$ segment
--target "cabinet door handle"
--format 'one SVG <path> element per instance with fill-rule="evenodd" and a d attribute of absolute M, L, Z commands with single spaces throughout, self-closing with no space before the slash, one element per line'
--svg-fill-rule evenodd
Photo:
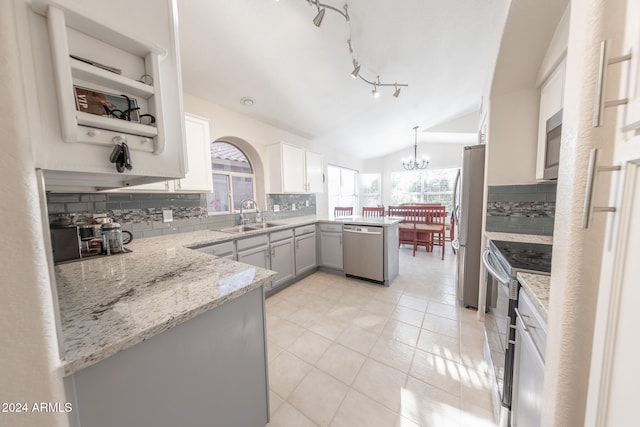
<path fill-rule="evenodd" d="M 605 207 L 599 206 L 594 207 L 593 202 L 596 174 L 600 172 L 612 172 L 621 170 L 621 166 L 597 166 L 598 154 L 598 149 L 596 148 L 591 149 L 588 164 L 587 179 L 586 184 L 584 204 L 583 208 L 582 227 L 585 229 L 589 228 L 591 223 L 592 213 L 597 212 L 616 212 L 616 207 L 606 206 Z"/>
<path fill-rule="evenodd" d="M 628 98 L 625 98 L 609 101 L 604 100 L 606 70 L 606 66 L 630 60 L 632 57 L 631 53 L 625 55 L 614 57 L 607 59 L 607 40 L 602 40 L 600 47 L 600 53 L 595 95 L 594 104 L 593 127 L 601 127 L 604 122 L 604 108 L 628 104 Z"/>

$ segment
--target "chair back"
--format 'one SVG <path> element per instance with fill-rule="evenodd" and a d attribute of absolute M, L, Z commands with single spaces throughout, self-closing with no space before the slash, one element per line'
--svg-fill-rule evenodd
<path fill-rule="evenodd" d="M 334 210 L 334 217 L 339 217 L 352 216 L 353 214 L 353 207 L 335 207 Z"/>
<path fill-rule="evenodd" d="M 362 210 L 362 216 L 365 217 L 383 217 L 384 215 L 384 207 L 363 207 Z"/>

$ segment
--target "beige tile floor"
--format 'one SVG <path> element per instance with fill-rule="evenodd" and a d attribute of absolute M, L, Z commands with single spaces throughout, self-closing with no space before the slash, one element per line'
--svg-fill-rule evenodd
<path fill-rule="evenodd" d="M 448 247 L 444 262 L 438 250 L 433 253 L 419 252 L 413 258 L 411 248 L 400 249 L 400 276 L 388 287 L 321 272 L 317 272 L 268 299 L 266 303 L 271 415 L 270 427 L 338 426 L 353 427 L 467 426 L 480 427 L 494 426 L 486 367 L 482 356 L 483 326 L 476 318 L 476 311 L 462 308 L 456 303 L 455 258 Z"/>

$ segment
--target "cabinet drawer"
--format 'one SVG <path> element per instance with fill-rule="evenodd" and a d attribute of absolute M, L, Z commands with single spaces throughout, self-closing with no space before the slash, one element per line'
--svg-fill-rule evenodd
<path fill-rule="evenodd" d="M 264 234 L 256 236 L 239 239 L 236 242 L 237 252 L 247 249 L 252 248 L 263 245 L 267 245 L 268 241 L 268 236 Z"/>
<path fill-rule="evenodd" d="M 326 223 L 320 223 L 320 231 L 338 232 L 342 232 L 342 224 Z"/>
<path fill-rule="evenodd" d="M 295 228 L 294 233 L 297 236 L 305 234 L 308 234 L 316 231 L 316 227 L 313 223 L 312 225 L 303 226 Z"/>
<path fill-rule="evenodd" d="M 284 230 L 276 231 L 269 234 L 271 243 L 275 242 L 289 238 L 293 237 L 293 229 L 286 229 L 288 230 Z"/>

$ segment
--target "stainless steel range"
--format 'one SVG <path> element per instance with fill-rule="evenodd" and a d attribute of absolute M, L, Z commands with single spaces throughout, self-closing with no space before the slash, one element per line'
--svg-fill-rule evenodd
<path fill-rule="evenodd" d="M 515 309 L 518 305 L 518 295 L 519 285 L 515 275 L 519 272 L 527 272 L 541 274 L 550 274 L 552 250 L 551 245 L 501 241 L 489 241 L 489 247 L 483 252 L 482 259 L 487 271 L 487 300 L 485 320 L 485 330 L 487 337 L 489 351 L 487 355 L 494 369 L 499 393 L 499 409 L 496 401 L 495 410 L 505 417 L 510 417 L 513 375 L 513 366 L 515 346 L 515 330 L 516 318 Z"/>

